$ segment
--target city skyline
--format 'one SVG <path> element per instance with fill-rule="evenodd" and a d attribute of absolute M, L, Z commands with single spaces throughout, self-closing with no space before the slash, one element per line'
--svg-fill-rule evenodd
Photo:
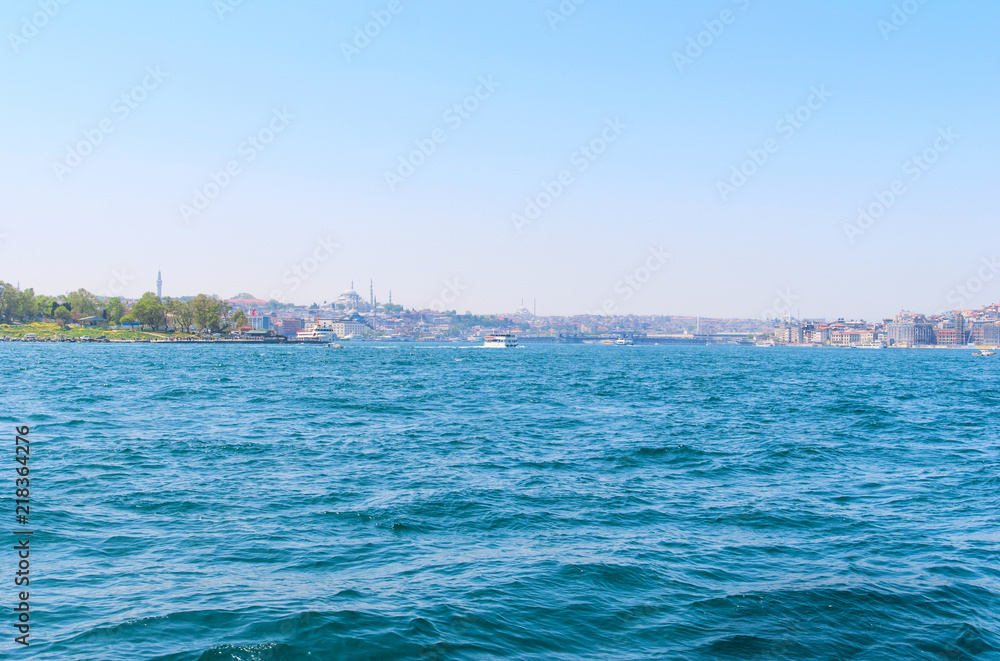
<path fill-rule="evenodd" d="M 444 312 L 453 311 L 460 314 L 515 316 L 519 314 L 543 318 L 568 318 L 584 316 L 598 316 L 670 317 L 715 320 L 751 320 L 776 323 L 794 320 L 798 323 L 842 321 L 865 321 L 877 323 L 904 315 L 913 315 L 930 318 L 945 318 L 956 315 L 960 318 L 962 313 L 1000 306 L 1000 302 L 988 301 L 980 305 L 968 305 L 932 311 L 925 311 L 900 308 L 892 312 L 870 317 L 806 315 L 794 307 L 795 299 L 780 291 L 770 307 L 758 316 L 744 317 L 733 315 L 705 315 L 680 311 L 663 311 L 639 314 L 619 311 L 606 312 L 602 309 L 569 313 L 537 314 L 537 298 L 531 299 L 531 309 L 525 305 L 525 298 L 521 297 L 516 307 L 484 310 L 461 309 L 447 306 L 448 302 L 457 302 L 457 298 L 444 300 L 447 287 L 442 293 L 443 298 L 434 300 L 430 306 L 400 304 L 402 309 L 418 312 Z M 334 295 L 311 301 L 277 300 L 285 308 L 309 308 L 317 305 L 324 309 L 340 309 L 344 311 L 368 313 L 387 304 L 392 304 L 392 289 L 387 289 L 387 300 L 381 300 L 376 292 L 373 278 L 369 278 L 369 300 L 365 300 L 355 288 L 354 279 L 350 280 L 348 288 Z M 90 293 L 102 299 L 119 298 L 128 301 L 138 300 L 145 293 L 155 293 L 157 298 L 187 300 L 203 293 L 230 302 L 244 302 L 248 300 L 268 304 L 277 299 L 262 297 L 243 288 L 231 296 L 200 290 L 196 293 L 163 294 L 162 270 L 157 270 L 155 286 L 133 296 L 124 293 L 124 282 L 133 280 L 125 274 L 117 274 L 118 282 L 109 289 Z M 971 290 L 966 286 L 957 287 L 954 294 L 961 297 L 951 302 L 966 303 L 983 287 L 982 279 L 978 277 L 979 283 Z M 65 290 L 62 294 L 40 291 L 29 285 L 36 295 L 63 297 L 80 288 Z M 20 281 L 13 287 L 21 292 Z"/>
<path fill-rule="evenodd" d="M 339 8 L 312 1 L 290 6 L 191 0 L 141 11 L 120 0 L 95 5 L 62 4 L 39 20 L 36 0 L 15 0 L 0 13 L 9 126 L 0 172 L 6 212 L 0 223 L 0 278 L 52 292 L 81 287 L 97 292 L 129 273 L 122 294 L 141 296 L 152 264 L 170 274 L 167 291 L 254 291 L 266 299 L 277 291 L 290 300 L 324 300 L 329 284 L 363 273 L 379 273 L 397 298 L 421 307 L 458 288 L 457 309 L 504 310 L 524 296 L 554 315 L 599 310 L 609 303 L 620 313 L 651 314 L 674 310 L 707 316 L 757 317 L 784 296 L 806 317 L 876 318 L 896 308 L 928 311 L 979 306 L 1000 298 L 992 251 L 979 239 L 992 229 L 997 90 L 988 84 L 999 62 L 993 45 L 1000 7 L 977 1 L 956 12 L 935 3 L 845 2 L 832 6 L 738 0 L 675 8 L 652 3 L 511 3 L 495 7 L 380 0 Z"/>

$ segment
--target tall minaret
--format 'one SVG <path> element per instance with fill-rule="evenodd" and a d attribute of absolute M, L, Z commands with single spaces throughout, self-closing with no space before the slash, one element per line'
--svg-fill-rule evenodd
<path fill-rule="evenodd" d="M 160 298 L 162 297 L 162 278 L 161 271 L 158 270 L 157 287 L 157 297 Z"/>
<path fill-rule="evenodd" d="M 373 310 L 375 306 L 374 292 L 373 287 L 373 280 L 374 279 L 370 280 L 370 304 L 372 308 Z"/>

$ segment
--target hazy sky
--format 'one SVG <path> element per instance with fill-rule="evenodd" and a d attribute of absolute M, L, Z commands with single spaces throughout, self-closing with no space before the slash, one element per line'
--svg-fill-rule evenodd
<path fill-rule="evenodd" d="M 0 185 L 0 278 L 52 294 L 80 287 L 135 296 L 155 288 L 156 270 L 163 269 L 165 296 L 250 293 L 302 303 L 331 300 L 351 283 L 366 294 L 372 277 L 378 297 L 421 309 L 442 298 L 459 311 L 509 311 L 536 298 L 539 315 L 598 311 L 759 317 L 778 303 L 809 316 L 880 318 L 904 309 L 928 312 L 1000 300 L 995 234 L 1000 133 L 998 94 L 1000 6 L 996 2 L 925 0 L 715 0 L 704 2 L 596 0 L 473 2 L 417 0 L 346 2 L 235 0 L 128 1 L 9 0 L 2 5 Z M 879 216 L 858 221 L 861 206 Z"/>

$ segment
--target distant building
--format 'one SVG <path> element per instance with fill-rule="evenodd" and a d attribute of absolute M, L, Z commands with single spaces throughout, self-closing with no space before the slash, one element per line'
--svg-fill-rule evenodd
<path fill-rule="evenodd" d="M 351 336 L 365 335 L 373 330 L 369 326 L 361 322 L 357 321 L 344 320 L 342 321 L 333 322 L 330 326 L 336 336 L 340 338 Z"/>
<path fill-rule="evenodd" d="M 271 319 L 267 316 L 252 316 L 247 319 L 249 319 L 252 330 L 271 330 Z"/>
<path fill-rule="evenodd" d="M 996 323 L 990 323 L 986 324 L 983 324 L 982 329 L 983 334 L 982 339 L 983 344 L 994 346 L 1000 346 L 1000 324 Z"/>
<path fill-rule="evenodd" d="M 373 309 L 372 303 L 366 301 L 353 289 L 353 281 L 351 288 L 346 290 L 335 299 L 334 303 L 334 307 L 338 307 L 348 312 L 368 312 Z"/>
<path fill-rule="evenodd" d="M 161 271 L 158 271 L 157 284 L 156 282 L 157 288 L 157 297 L 162 299 L 162 276 Z"/>
<path fill-rule="evenodd" d="M 797 323 L 783 323 L 775 327 L 773 335 L 776 342 L 788 344 L 802 344 L 804 339 L 802 326 Z"/>
<path fill-rule="evenodd" d="M 935 330 L 932 324 L 928 322 L 923 315 L 915 315 L 906 313 L 897 316 L 895 320 L 887 325 L 887 337 L 891 345 L 910 347 L 935 344 Z"/>
<path fill-rule="evenodd" d="M 297 332 L 303 329 L 303 322 L 299 319 L 289 317 L 285 317 L 282 321 L 280 333 L 287 337 L 295 337 Z"/>

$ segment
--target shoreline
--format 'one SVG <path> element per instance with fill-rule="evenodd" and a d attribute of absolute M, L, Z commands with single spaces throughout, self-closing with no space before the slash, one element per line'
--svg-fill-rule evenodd
<path fill-rule="evenodd" d="M 450 344 L 466 346 L 483 346 L 479 343 L 462 340 L 415 340 L 403 342 L 397 341 L 363 340 L 359 341 L 335 340 L 331 342 L 280 338 L 254 339 L 197 339 L 193 338 L 171 339 L 98 339 L 83 340 L 78 338 L 66 339 L 55 339 L 43 338 L 31 339 L 4 337 L 0 339 L 0 345 L 9 343 L 42 344 L 50 345 L 61 344 L 107 344 L 122 345 L 145 344 L 168 345 L 246 345 L 327 347 L 331 344 L 343 342 L 345 348 L 351 344 L 400 345 L 429 344 Z M 538 338 L 544 341 L 528 341 L 520 345 L 559 345 L 600 346 L 619 349 L 626 349 L 641 346 L 670 346 L 741 347 L 765 350 L 786 348 L 879 351 L 885 350 L 978 351 L 1000 351 L 1000 346 L 984 345 L 949 346 L 944 345 L 895 346 L 878 348 L 855 346 L 842 346 L 803 344 L 788 344 L 764 345 L 700 342 L 666 342 L 662 343 L 644 342 L 622 347 L 604 344 L 598 340 L 582 342 L 560 343 L 543 338 Z"/>

